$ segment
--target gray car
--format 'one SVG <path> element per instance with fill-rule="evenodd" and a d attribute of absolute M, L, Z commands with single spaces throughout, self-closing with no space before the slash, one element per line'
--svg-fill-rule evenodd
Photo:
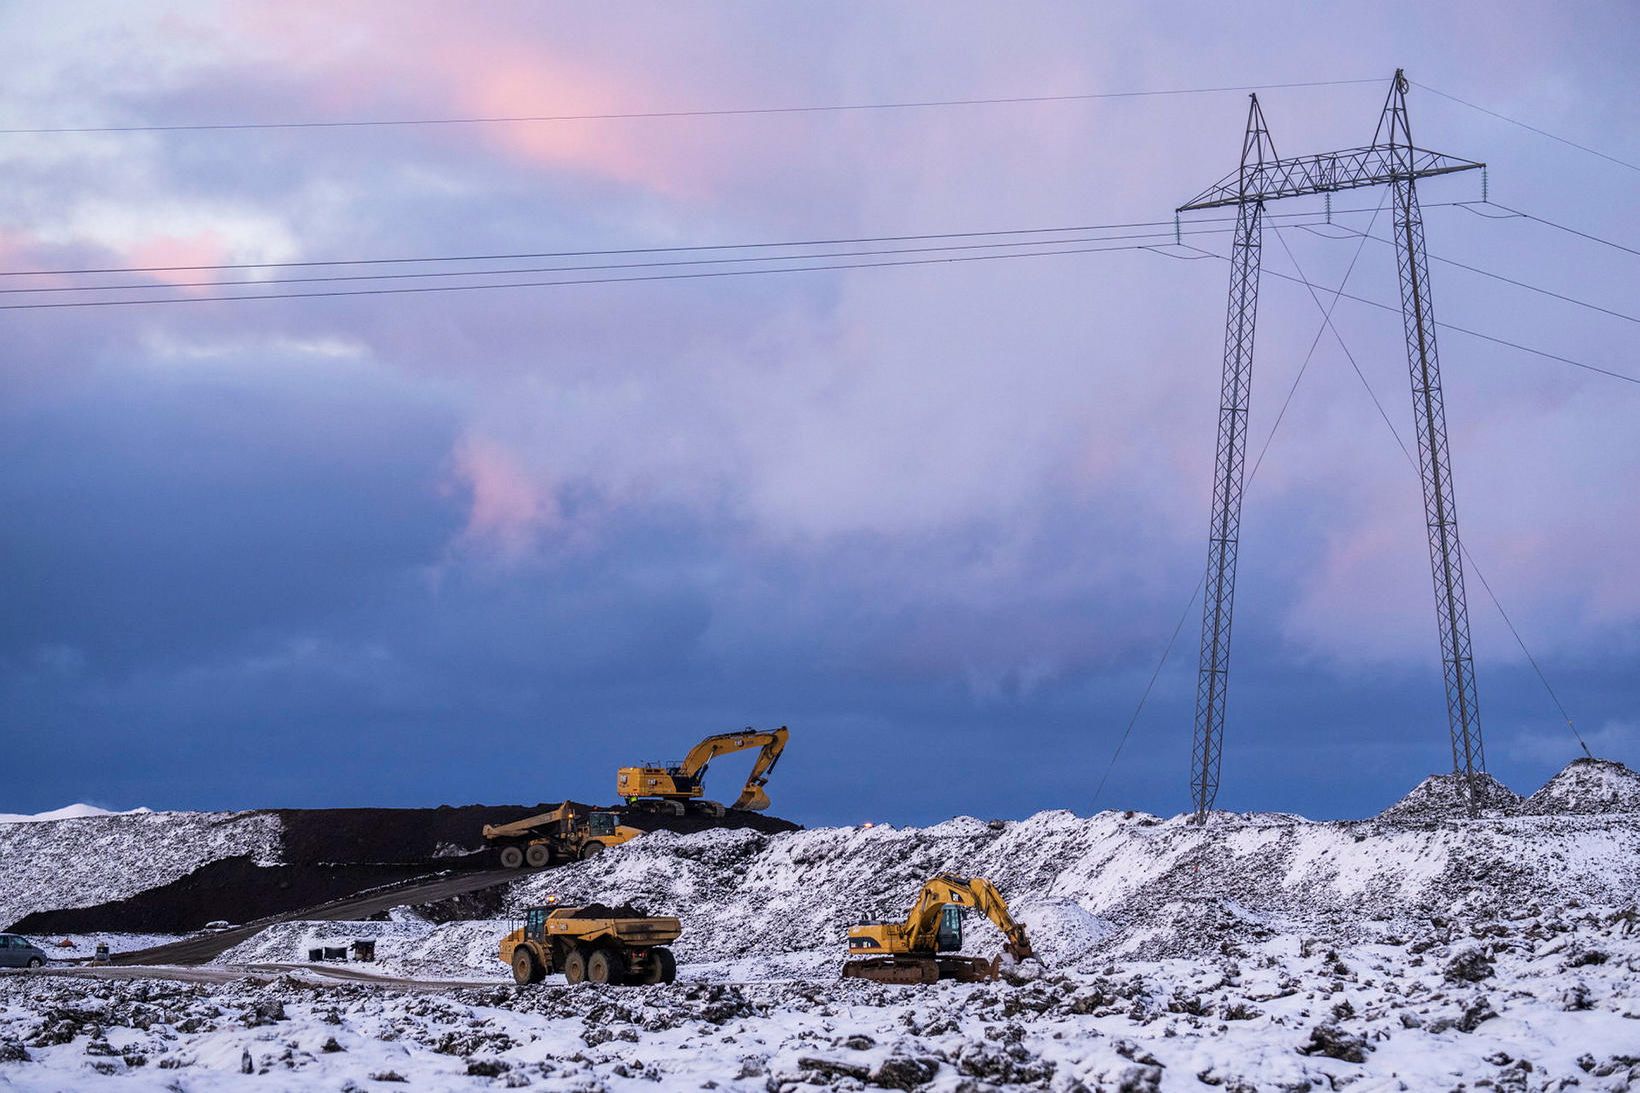
<path fill-rule="evenodd" d="M 39 968 L 47 961 L 47 953 L 21 936 L 10 934 L 0 934 L 0 968 Z"/>

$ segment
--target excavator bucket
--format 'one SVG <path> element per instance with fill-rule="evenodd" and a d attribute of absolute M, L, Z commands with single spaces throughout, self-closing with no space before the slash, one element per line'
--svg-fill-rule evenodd
<path fill-rule="evenodd" d="M 768 809 L 771 801 L 762 785 L 748 785 L 737 800 L 730 807 L 738 810 L 761 811 Z"/>

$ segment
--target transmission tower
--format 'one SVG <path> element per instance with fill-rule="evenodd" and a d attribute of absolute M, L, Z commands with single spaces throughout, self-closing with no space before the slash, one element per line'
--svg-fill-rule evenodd
<path fill-rule="evenodd" d="M 1263 201 L 1248 185 L 1265 165 L 1278 161 L 1256 94 L 1251 97 L 1238 177 L 1237 221 L 1232 245 L 1230 282 L 1215 463 L 1215 480 L 1207 567 L 1192 762 L 1192 781 L 1198 816 L 1204 815 L 1217 793 L 1230 646 L 1232 612 L 1242 498 L 1261 249 Z"/>
<path fill-rule="evenodd" d="M 1419 448 L 1423 493 L 1442 652 L 1454 773 L 1460 777 L 1471 816 L 1478 812 L 1479 774 L 1485 770 L 1450 462 L 1421 214 L 1415 187 L 1418 179 L 1482 168 L 1483 164 L 1418 148 L 1412 141 L 1406 103 L 1407 79 L 1397 70 L 1371 145 L 1288 159 L 1276 157 L 1256 95 L 1252 97 L 1238 170 L 1180 207 L 1178 213 L 1235 206 L 1238 218 L 1233 245 L 1192 756 L 1193 802 L 1197 823 L 1211 810 L 1219 785 L 1256 312 L 1262 214 L 1265 202 L 1387 184 L 1392 187 L 1403 315 Z"/>

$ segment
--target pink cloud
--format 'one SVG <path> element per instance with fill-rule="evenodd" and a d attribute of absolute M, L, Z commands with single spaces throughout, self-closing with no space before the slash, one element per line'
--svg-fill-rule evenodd
<path fill-rule="evenodd" d="M 186 235 L 155 236 L 138 241 L 123 248 L 123 256 L 132 266 L 149 267 L 179 267 L 217 265 L 232 261 L 233 256 L 227 241 L 221 233 L 214 230 L 206 230 Z M 176 269 L 148 274 L 151 279 L 167 283 L 177 284 L 208 279 L 209 274 L 200 270 Z"/>
<path fill-rule="evenodd" d="M 561 515 L 549 488 L 506 449 L 488 439 L 469 437 L 459 443 L 453 455 L 455 474 L 469 494 L 469 512 L 459 540 L 464 545 L 489 547 L 508 557 L 520 557 L 532 548 L 541 532 L 559 523 Z"/>
<path fill-rule="evenodd" d="M 387 5 L 357 24 L 393 26 L 390 50 L 377 37 L 338 32 L 333 12 L 311 13 L 285 5 L 244 5 L 231 17 L 250 50 L 263 51 L 277 43 L 280 52 L 305 59 L 304 93 L 319 114 L 337 117 L 365 114 L 379 116 L 508 117 L 642 111 L 675 98 L 635 65 L 561 47 L 517 19 L 476 7 L 454 20 L 421 10 Z M 564 122 L 452 126 L 437 131 L 441 140 L 487 146 L 520 163 L 553 171 L 567 171 L 674 195 L 706 193 L 710 180 L 727 176 L 734 168 L 713 154 L 701 154 L 699 131 L 661 128 L 642 122 Z"/>

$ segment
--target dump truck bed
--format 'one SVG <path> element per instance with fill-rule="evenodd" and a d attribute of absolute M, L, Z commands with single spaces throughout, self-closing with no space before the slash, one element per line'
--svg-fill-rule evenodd
<path fill-rule="evenodd" d="M 681 935 L 681 920 L 674 916 L 613 917 L 576 917 L 556 911 L 546 922 L 547 937 L 563 937 L 586 942 L 613 939 L 627 946 L 640 947 L 669 944 Z"/>

